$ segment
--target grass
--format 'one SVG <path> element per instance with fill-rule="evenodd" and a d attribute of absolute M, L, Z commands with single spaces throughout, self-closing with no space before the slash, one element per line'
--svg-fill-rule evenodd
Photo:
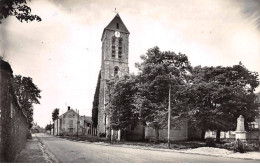
<path fill-rule="evenodd" d="M 116 145 L 124 145 L 135 146 L 146 147 L 164 149 L 168 149 L 168 143 L 166 142 L 160 142 L 158 143 L 146 141 L 112 141 L 111 144 Z M 170 146 L 172 150 L 173 149 L 177 150 L 186 149 L 192 149 L 202 147 L 206 147 L 206 142 L 204 141 L 172 141 Z M 110 142 L 107 138 L 103 137 L 94 136 L 88 135 L 84 135 L 86 136 L 60 136 L 62 137 L 71 140 L 83 141 L 94 142 L 99 142 L 110 143 Z M 220 148 L 230 150 L 234 149 L 233 148 L 233 144 L 231 143 L 227 143 L 224 142 L 220 143 L 216 143 L 216 148 Z M 259 146 L 249 151 L 259 151 L 254 149 L 259 149 Z"/>
<path fill-rule="evenodd" d="M 168 149 L 168 143 L 166 142 L 162 142 L 158 143 L 145 141 L 140 142 L 134 141 L 112 141 L 111 144 L 118 145 L 126 145 L 137 146 L 148 147 L 164 149 Z M 205 142 L 201 141 L 173 141 L 175 142 L 171 142 L 171 149 L 187 149 L 194 148 L 203 147 L 205 146 Z M 70 140 L 84 141 L 95 142 L 100 142 L 111 143 L 105 138 L 101 137 L 101 138 L 97 136 L 86 135 L 84 136 L 62 136 L 60 137 L 66 138 Z"/>

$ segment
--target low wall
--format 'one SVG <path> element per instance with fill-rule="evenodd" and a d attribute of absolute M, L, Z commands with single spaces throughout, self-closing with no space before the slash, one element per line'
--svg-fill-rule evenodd
<path fill-rule="evenodd" d="M 16 156 L 24 147 L 27 139 L 28 127 L 28 123 L 27 119 L 21 109 L 14 94 L 12 83 L 13 76 L 12 75 L 12 70 L 10 66 L 7 62 L 0 60 L 0 111 L 0 162 L 13 162 Z"/>
<path fill-rule="evenodd" d="M 170 139 L 171 141 L 175 141 L 188 140 L 188 124 L 186 120 L 183 120 L 179 126 L 174 128 L 170 130 Z M 155 139 L 155 130 L 151 127 L 146 127 L 145 130 L 145 138 L 151 140 L 149 141 L 154 141 Z M 163 129 L 159 130 L 159 140 L 162 141 L 167 141 L 168 139 L 168 130 L 166 129 Z"/>
<path fill-rule="evenodd" d="M 259 140 L 260 134 L 260 130 L 255 130 L 253 131 L 246 131 L 246 140 L 248 141 L 253 140 L 251 141 L 257 140 L 255 141 Z M 236 135 L 234 131 L 229 131 L 225 132 L 221 132 L 220 138 L 224 140 L 230 141 L 234 141 L 235 139 L 235 135 Z M 216 138 L 216 131 L 207 131 L 205 135 L 205 138 L 209 137 L 212 138 Z"/>

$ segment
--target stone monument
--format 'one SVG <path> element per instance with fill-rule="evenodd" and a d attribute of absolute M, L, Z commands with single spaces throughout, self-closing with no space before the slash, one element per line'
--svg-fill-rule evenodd
<path fill-rule="evenodd" d="M 238 139 L 242 140 L 246 140 L 246 133 L 244 125 L 244 119 L 242 115 L 240 115 L 237 120 L 237 127 L 235 133 L 236 133 L 235 137 L 236 141 Z"/>

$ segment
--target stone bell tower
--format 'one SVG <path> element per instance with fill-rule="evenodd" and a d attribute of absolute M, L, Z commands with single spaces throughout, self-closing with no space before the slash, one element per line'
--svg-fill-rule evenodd
<path fill-rule="evenodd" d="M 98 123 L 97 130 L 98 134 L 103 133 L 108 133 L 109 126 L 109 120 L 108 115 L 106 111 L 106 107 L 108 100 L 108 91 L 107 82 L 108 80 L 116 77 L 120 77 L 124 75 L 129 73 L 128 62 L 129 37 L 129 32 L 118 14 L 117 14 L 108 25 L 104 28 L 101 40 L 102 42 L 102 52 L 101 73 L 100 88 L 99 95 L 98 118 Z"/>

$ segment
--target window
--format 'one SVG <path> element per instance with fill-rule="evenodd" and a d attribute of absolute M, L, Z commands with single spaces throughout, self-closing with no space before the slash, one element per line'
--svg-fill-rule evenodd
<path fill-rule="evenodd" d="M 112 56 L 114 59 L 115 55 L 115 51 L 116 53 L 115 48 L 115 38 L 113 36 L 112 41 Z"/>
<path fill-rule="evenodd" d="M 122 56 L 122 38 L 120 38 L 119 41 L 118 53 L 118 57 L 121 58 Z"/>
<path fill-rule="evenodd" d="M 73 128 L 73 120 L 70 120 L 70 125 L 69 123 L 70 128 Z"/>
<path fill-rule="evenodd" d="M 118 76 L 119 71 L 119 67 L 116 66 L 114 69 L 114 76 Z"/>
<path fill-rule="evenodd" d="M 10 118 L 13 118 L 14 111 L 15 111 L 12 103 L 11 102 L 10 109 Z"/>
<path fill-rule="evenodd" d="M 119 29 L 119 23 L 116 24 L 117 29 Z"/>

